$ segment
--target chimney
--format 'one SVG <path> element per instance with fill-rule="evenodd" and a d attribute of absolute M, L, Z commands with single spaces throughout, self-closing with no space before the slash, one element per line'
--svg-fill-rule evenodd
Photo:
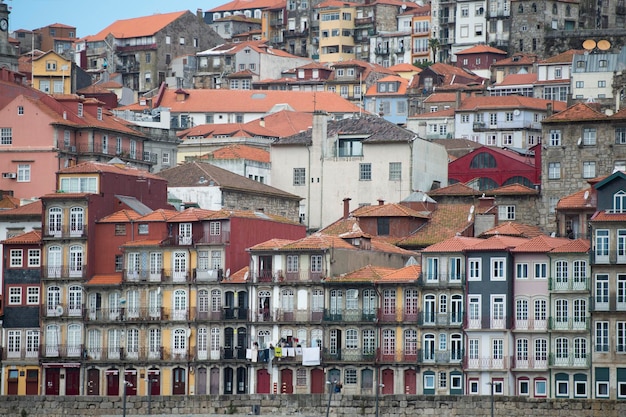
<path fill-rule="evenodd" d="M 550 117 L 553 113 L 553 107 L 552 103 L 547 103 L 546 108 L 547 106 L 546 113 L 546 117 Z"/>
<path fill-rule="evenodd" d="M 495 204 L 495 197 L 487 197 L 486 198 L 484 194 L 479 198 L 478 209 L 483 212 L 488 209 L 494 206 Z"/>
<path fill-rule="evenodd" d="M 347 219 L 349 215 L 350 211 L 349 203 L 351 199 L 352 198 L 344 198 L 343 201 L 343 219 Z"/>
<path fill-rule="evenodd" d="M 264 117 L 261 117 L 259 120 L 259 124 L 261 127 L 265 127 L 266 125 L 265 126 L 265 121 Z"/>
<path fill-rule="evenodd" d="M 203 9 L 201 8 L 197 8 L 196 12 L 196 16 L 202 19 L 203 17 Z"/>
<path fill-rule="evenodd" d="M 378 201 L 378 205 L 381 206 L 383 206 L 385 204 L 385 200 L 381 199 L 376 200 Z"/>
<path fill-rule="evenodd" d="M 455 104 L 457 109 L 459 109 L 461 105 L 461 101 L 462 93 L 460 90 L 457 90 L 456 93 L 456 102 Z"/>

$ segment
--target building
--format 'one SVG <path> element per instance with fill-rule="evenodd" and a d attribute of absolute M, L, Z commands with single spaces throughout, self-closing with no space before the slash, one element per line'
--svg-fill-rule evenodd
<path fill-rule="evenodd" d="M 59 23 L 55 23 L 34 30 L 32 31 L 35 38 L 34 43 L 35 48 L 45 52 L 51 51 L 70 59 L 74 49 L 74 44 L 78 39 L 76 35 L 77 34 L 76 27 L 71 26 Z M 20 47 L 26 48 L 30 51 L 31 45 L 23 45 L 20 40 Z"/>
<path fill-rule="evenodd" d="M 456 52 L 457 60 L 455 64 L 457 67 L 467 69 L 475 74 L 484 78 L 489 79 L 491 75 L 491 66 L 506 56 L 506 52 L 496 48 L 486 45 L 477 45 Z"/>
<path fill-rule="evenodd" d="M 434 184 L 445 184 L 447 176 L 447 155 L 444 148 L 416 137 L 413 133 L 376 116 L 364 116 L 331 121 L 323 114 L 314 114 L 313 128 L 293 136 L 281 138 L 272 144 L 270 151 L 271 161 L 281 161 L 281 164 L 272 164 L 272 182 L 274 186 L 302 197 L 300 213 L 309 230 L 319 230 L 342 216 L 343 209 L 341 202 L 346 197 L 352 198 L 359 205 L 371 204 L 377 200 L 398 201 L 410 195 L 413 190 L 430 190 Z"/>
<path fill-rule="evenodd" d="M 6 3 L 0 3 L 0 68 L 5 68 L 16 73 L 18 70 L 18 49 L 9 41 L 9 16 L 10 12 L 9 7 Z"/>
<path fill-rule="evenodd" d="M 408 80 L 396 75 L 385 77 L 380 79 L 366 91 L 364 99 L 364 108 L 369 112 L 373 114 L 378 114 L 386 120 L 399 125 L 406 125 L 408 113 L 408 101 L 407 92 Z"/>
<path fill-rule="evenodd" d="M 85 55 L 86 65 L 84 69 L 92 73 L 97 79 L 102 78 L 101 72 L 121 73 L 123 86 L 131 89 L 137 93 L 143 93 L 157 88 L 165 82 L 172 59 L 185 54 L 193 54 L 210 48 L 223 42 L 222 38 L 218 35 L 199 17 L 186 10 L 178 12 L 159 14 L 130 19 L 119 20 L 106 27 L 96 34 L 88 36 L 82 40 L 78 51 Z"/>
<path fill-rule="evenodd" d="M 319 32 L 317 40 L 319 46 L 314 42 L 315 51 L 313 57 L 320 62 L 337 62 L 351 60 L 356 58 L 354 36 L 357 3 L 351 2 L 342 2 L 334 0 L 330 0 L 319 3 L 316 7 L 319 17 Z"/>

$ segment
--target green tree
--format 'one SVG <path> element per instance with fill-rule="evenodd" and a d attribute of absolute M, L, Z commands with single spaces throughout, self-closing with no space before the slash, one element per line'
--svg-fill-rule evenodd
<path fill-rule="evenodd" d="M 437 53 L 441 46 L 438 39 L 436 38 L 430 38 L 428 44 L 429 42 L 429 47 L 432 53 L 432 54 L 433 60 L 432 58 L 433 63 L 437 63 Z"/>

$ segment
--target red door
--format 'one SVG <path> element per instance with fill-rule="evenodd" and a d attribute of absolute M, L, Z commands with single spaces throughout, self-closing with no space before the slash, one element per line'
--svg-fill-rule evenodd
<path fill-rule="evenodd" d="M 137 394 L 137 371 L 133 370 L 127 370 L 125 372 L 126 390 L 126 394 L 129 396 L 136 396 Z"/>
<path fill-rule="evenodd" d="M 28 369 L 26 372 L 26 395 L 39 395 L 39 370 L 35 369 Z"/>
<path fill-rule="evenodd" d="M 281 393 L 286 394 L 293 394 L 293 371 L 290 369 L 284 369 L 282 370 L 281 371 Z"/>
<path fill-rule="evenodd" d="M 382 382 L 384 385 L 382 388 L 382 394 L 394 394 L 394 374 L 393 370 L 389 369 L 386 369 L 382 371 Z"/>
<path fill-rule="evenodd" d="M 270 376 L 266 368 L 262 368 L 257 371 L 257 382 L 256 393 L 263 394 L 270 394 Z"/>
<path fill-rule="evenodd" d="M 404 371 L 404 380 L 405 390 L 404 394 L 408 395 L 412 395 L 416 394 L 416 371 L 413 369 L 409 369 Z"/>
<path fill-rule="evenodd" d="M 87 372 L 87 395 L 99 395 L 99 383 L 100 373 L 98 369 L 89 369 Z"/>
<path fill-rule="evenodd" d="M 19 370 L 15 369 L 12 369 L 8 371 L 8 381 L 7 394 L 10 395 L 17 395 L 18 393 L 19 374 Z"/>
<path fill-rule="evenodd" d="M 323 369 L 317 368 L 311 370 L 311 394 L 320 394 L 324 393 L 325 383 L 324 373 Z"/>
<path fill-rule="evenodd" d="M 182 368 L 175 368 L 173 371 L 173 386 L 172 395 L 186 395 L 186 370 Z"/>
<path fill-rule="evenodd" d="M 107 384 L 107 396 L 119 396 L 120 392 L 119 391 L 119 371 L 115 370 L 108 370 L 106 374 Z"/>
<path fill-rule="evenodd" d="M 46 382 L 45 395 L 58 396 L 60 392 L 59 393 L 60 373 L 60 369 L 56 368 L 46 368 Z"/>
<path fill-rule="evenodd" d="M 155 369 L 152 369 L 148 371 L 148 375 L 150 383 L 150 395 L 153 396 L 160 395 L 161 390 L 160 387 L 160 371 Z"/>
<path fill-rule="evenodd" d="M 65 377 L 66 391 L 66 395 L 70 396 L 74 396 L 79 395 L 80 387 L 80 372 L 79 368 L 66 368 Z"/>

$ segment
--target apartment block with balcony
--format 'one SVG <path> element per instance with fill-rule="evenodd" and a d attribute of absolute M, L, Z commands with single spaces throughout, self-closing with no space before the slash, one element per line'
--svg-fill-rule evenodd
<path fill-rule="evenodd" d="M 419 282 L 420 309 L 418 320 L 421 342 L 421 347 L 418 357 L 418 361 L 422 375 L 421 394 L 440 395 L 463 394 L 466 390 L 463 366 L 466 343 L 463 330 L 465 319 L 465 306 L 466 270 L 467 260 L 465 250 L 481 242 L 478 238 L 456 236 L 425 248 L 422 253 L 422 270 Z"/>
<path fill-rule="evenodd" d="M 623 171 L 618 171 L 594 185 L 597 195 L 597 210 L 590 220 L 590 229 L 592 240 L 591 267 L 593 272 L 591 305 L 593 346 L 591 361 L 592 365 L 591 371 L 595 378 L 595 386 L 590 386 L 589 391 L 593 394 L 593 398 L 608 398 L 615 399 L 626 398 L 626 369 L 623 365 L 626 348 L 625 328 L 626 324 L 626 253 L 624 244 L 626 240 L 626 217 L 624 213 L 624 195 L 626 195 L 626 176 Z"/>
<path fill-rule="evenodd" d="M 41 333 L 39 320 L 42 302 L 41 295 L 41 232 L 34 230 L 10 237 L 3 241 L 3 291 L 4 297 L 3 302 L 2 339 L 3 345 L 0 349 L 2 356 L 3 369 L 2 376 L 3 394 L 10 395 L 40 395 L 41 379 L 41 369 L 39 365 Z"/>
<path fill-rule="evenodd" d="M 355 28 L 356 8 L 359 3 L 330 1 L 318 4 L 316 8 L 319 15 L 319 44 L 318 49 L 315 54 L 318 58 L 319 62 L 337 62 L 350 60 L 356 58 L 354 35 Z"/>

